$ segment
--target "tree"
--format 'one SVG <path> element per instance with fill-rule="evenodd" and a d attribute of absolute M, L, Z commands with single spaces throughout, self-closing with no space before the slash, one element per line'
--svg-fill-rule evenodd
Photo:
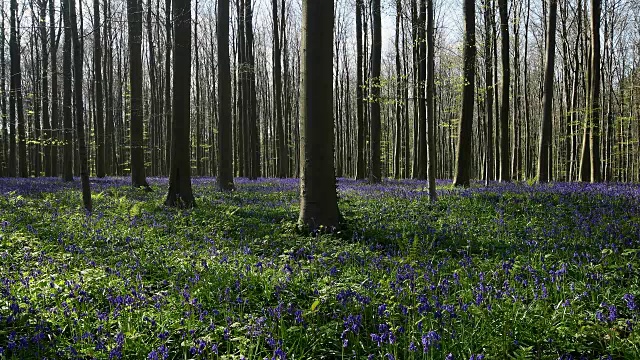
<path fill-rule="evenodd" d="M 601 109 L 600 105 L 601 81 L 601 49 L 600 34 L 601 12 L 601 0 L 591 0 L 591 57 L 590 72 L 591 84 L 589 98 L 590 145 L 591 175 L 590 179 L 592 183 L 601 182 L 600 152 L 600 125 Z"/>
<path fill-rule="evenodd" d="M 51 152 L 52 144 L 52 134 L 49 113 L 49 99 L 48 64 L 48 60 L 47 33 L 46 20 L 47 0 L 40 0 L 39 4 L 40 10 L 40 26 L 39 26 L 41 42 L 42 63 L 41 68 L 41 84 L 42 94 L 41 98 L 42 106 L 42 121 L 44 129 L 44 154 L 45 176 L 49 177 L 52 176 L 52 164 L 55 160 L 52 156 Z"/>
<path fill-rule="evenodd" d="M 273 90 L 273 98 L 275 110 L 276 131 L 275 135 L 276 139 L 276 167 L 277 175 L 280 179 L 286 177 L 288 161 L 287 149 L 285 144 L 282 105 L 282 91 L 281 46 L 279 37 L 278 16 L 278 0 L 272 0 L 273 34 L 273 74 L 274 79 Z"/>
<path fill-rule="evenodd" d="M 64 143 L 63 168 L 62 179 L 65 181 L 73 181 L 73 127 L 72 123 L 73 119 L 72 106 L 72 89 L 71 50 L 71 36 L 72 38 L 70 15 L 69 16 L 70 8 L 69 0 L 62 0 L 62 6 L 64 29 L 63 58 L 63 123 Z"/>
<path fill-rule="evenodd" d="M 435 103 L 434 99 L 435 77 L 434 73 L 435 61 L 435 47 L 434 24 L 434 7 L 433 0 L 427 0 L 427 28 L 426 32 L 427 40 L 427 74 L 426 95 L 427 117 L 428 157 L 428 171 L 429 193 L 431 201 L 435 201 L 437 197 L 435 180 L 436 176 L 435 172 L 436 158 L 435 125 Z"/>
<path fill-rule="evenodd" d="M 233 190 L 234 186 L 233 181 L 232 117 L 231 110 L 231 81 L 229 51 L 229 0 L 220 0 L 218 3 L 218 19 L 217 23 L 218 51 L 217 55 L 218 59 L 218 88 L 219 92 L 218 99 L 219 103 L 218 110 L 218 176 L 217 178 L 218 186 L 221 190 L 228 191 Z"/>
<path fill-rule="evenodd" d="M 16 0 L 11 0 L 10 7 L 11 17 L 10 19 L 11 23 L 10 46 L 11 77 L 10 88 L 11 86 L 10 101 L 10 110 L 13 115 L 10 115 L 12 124 L 12 133 L 14 128 L 15 120 L 17 114 L 18 158 L 18 175 L 21 177 L 28 177 L 27 162 L 26 137 L 22 89 L 22 76 L 20 60 L 20 46 L 18 43 L 19 33 L 17 19 L 18 5 Z M 13 154 L 10 155 L 10 171 L 15 171 L 15 141 L 11 147 Z M 12 137 L 16 136 L 13 133 Z"/>
<path fill-rule="evenodd" d="M 131 148 L 130 152 L 131 158 L 131 165 L 130 163 L 132 187 L 142 187 L 146 189 L 150 189 L 146 179 L 144 159 L 143 120 L 143 97 L 142 88 L 143 84 L 142 71 L 142 4 L 141 0 L 127 0 L 128 33 L 129 55 L 130 69 L 129 73 L 130 79 L 131 98 L 130 140 Z"/>
<path fill-rule="evenodd" d="M 105 159 L 104 118 L 103 84 L 102 75 L 102 43 L 101 32 L 100 9 L 100 0 L 94 0 L 93 7 L 94 11 L 93 15 L 94 19 L 93 29 L 94 35 L 94 50 L 93 59 L 95 82 L 95 95 L 96 117 L 95 121 L 96 145 L 96 177 L 101 178 L 105 176 Z"/>
<path fill-rule="evenodd" d="M 417 81 L 418 123 L 417 150 L 414 156 L 417 160 L 417 179 L 423 180 L 427 179 L 427 145 L 426 141 L 427 133 L 427 107 L 425 93 L 427 63 L 426 54 L 427 50 L 426 37 L 426 5 L 425 0 L 420 0 L 419 7 L 419 13 L 417 35 L 418 46 L 417 44 L 418 63 L 417 65 L 418 75 Z"/>
<path fill-rule="evenodd" d="M 472 128 L 474 115 L 475 85 L 475 61 L 476 55 L 475 32 L 475 0 L 464 0 L 463 7 L 465 26 L 464 59 L 464 81 L 462 101 L 462 113 L 458 131 L 458 138 L 456 162 L 456 175 L 454 179 L 454 185 L 468 187 L 470 183 L 471 146 Z"/>
<path fill-rule="evenodd" d="M 189 208 L 196 206 L 192 190 L 191 181 L 190 146 L 190 103 L 191 71 L 191 0 L 174 0 L 172 10 L 174 29 L 175 45 L 173 49 L 174 65 L 173 88 L 173 103 L 171 147 L 171 162 L 168 193 L 165 205 L 174 207 Z"/>
<path fill-rule="evenodd" d="M 549 14 L 547 34 L 546 65 L 545 63 L 543 110 L 543 116 L 541 124 L 539 150 L 539 159 L 537 173 L 538 182 L 544 183 L 551 180 L 553 162 L 551 161 L 552 153 L 552 117 L 554 85 L 555 52 L 556 34 L 557 0 L 549 0 Z"/>
<path fill-rule="evenodd" d="M 78 146 L 79 150 L 80 173 L 83 203 L 87 212 L 92 212 L 92 205 L 89 178 L 88 156 L 85 136 L 83 98 L 83 51 L 78 29 L 75 0 L 67 0 L 69 5 L 69 13 L 73 45 L 74 75 L 75 114 Z"/>
<path fill-rule="evenodd" d="M 381 88 L 380 81 L 382 44 L 381 25 L 381 17 L 380 0 L 372 0 L 373 26 L 372 52 L 371 55 L 371 77 L 370 81 L 371 87 L 371 95 L 372 99 L 370 103 L 371 118 L 370 153 L 371 157 L 369 179 L 371 183 L 379 183 L 381 180 L 381 153 L 380 144 L 381 139 L 380 96 Z"/>
<path fill-rule="evenodd" d="M 339 214 L 335 184 L 333 133 L 333 94 L 332 90 L 333 68 L 333 18 L 334 11 L 333 0 L 304 0 L 302 6 L 302 26 L 300 60 L 301 87 L 300 92 L 300 131 L 301 135 L 300 162 L 301 169 L 300 192 L 300 208 L 299 223 L 312 229 L 316 229 L 320 227 L 335 228 L 339 225 Z"/>
<path fill-rule="evenodd" d="M 485 96 L 486 130 L 486 149 L 487 153 L 486 158 L 486 181 L 494 180 L 494 164 L 493 141 L 493 114 L 494 90 L 495 84 L 493 81 L 492 53 L 493 37 L 491 33 L 491 27 L 493 19 L 492 5 L 489 0 L 483 0 L 485 38 L 484 45 L 485 69 L 485 83 L 486 91 Z"/>
<path fill-rule="evenodd" d="M 364 179 L 365 177 L 365 132 L 363 88 L 363 61 L 362 38 L 362 26 L 363 0 L 356 0 L 356 48 L 357 56 L 356 63 L 356 90 L 357 142 L 356 179 Z"/>
<path fill-rule="evenodd" d="M 501 51 L 502 71 L 502 94 L 500 109 L 500 182 L 508 182 L 511 180 L 510 161 L 509 134 L 509 98 L 510 76 L 509 30 L 509 24 L 507 4 L 507 0 L 498 0 L 499 11 L 500 15 L 501 41 L 502 47 Z"/>

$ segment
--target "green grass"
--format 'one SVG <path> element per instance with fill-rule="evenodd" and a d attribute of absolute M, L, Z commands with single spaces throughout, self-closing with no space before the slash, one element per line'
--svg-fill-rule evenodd
<path fill-rule="evenodd" d="M 295 181 L 262 180 L 256 183 L 238 181 L 238 191 L 227 194 L 218 192 L 210 178 L 196 181 L 197 208 L 188 211 L 164 208 L 165 181 L 154 180 L 152 194 L 132 189 L 120 181 L 95 186 L 93 216 L 82 212 L 79 190 L 49 179 L 32 181 L 30 188 L 11 191 L 5 183 L 0 211 L 0 358 L 90 358 L 247 359 L 277 358 L 286 352 L 286 359 L 364 359 L 368 358 L 441 359 L 451 353 L 455 359 L 467 359 L 479 353 L 490 359 L 554 359 L 564 356 L 595 358 L 602 356 L 627 359 L 640 357 L 637 309 L 632 296 L 639 296 L 640 187 L 631 185 L 494 185 L 461 191 L 440 184 L 440 201 L 431 205 L 419 182 L 389 182 L 379 187 L 346 180 L 340 182 L 340 209 L 345 218 L 342 230 L 333 234 L 308 234 L 297 231 L 298 197 Z"/>

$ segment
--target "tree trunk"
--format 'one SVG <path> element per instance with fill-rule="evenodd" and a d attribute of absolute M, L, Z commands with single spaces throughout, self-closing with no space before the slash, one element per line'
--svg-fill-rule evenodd
<path fill-rule="evenodd" d="M 475 32 L 475 0 L 464 0 L 463 6 L 465 25 L 464 62 L 464 81 L 462 101 L 462 113 L 459 125 L 456 164 L 456 175 L 454 179 L 454 185 L 467 187 L 470 185 L 471 147 L 474 112 L 475 88 L 475 59 L 476 55 Z"/>
<path fill-rule="evenodd" d="M 130 151 L 131 161 L 130 165 L 132 186 L 150 189 L 146 179 L 145 170 L 144 144 L 143 135 L 144 128 L 143 121 L 143 100 L 142 87 L 143 83 L 142 70 L 142 5 L 141 0 L 127 0 L 128 35 L 129 53 L 129 75 L 131 96 L 130 99 L 131 113 L 130 120 Z"/>
<path fill-rule="evenodd" d="M 196 206 L 191 184 L 190 147 L 189 135 L 190 131 L 190 99 L 191 77 L 191 0 L 174 0 L 172 9 L 174 24 L 175 41 L 174 54 L 174 66 L 173 89 L 173 113 L 171 151 L 171 167 L 168 193 L 165 205 L 174 207 L 189 208 Z"/>
<path fill-rule="evenodd" d="M 591 0 L 591 66 L 590 64 L 591 79 L 589 112 L 590 130 L 590 148 L 591 152 L 590 156 L 591 164 L 591 182 L 596 183 L 601 181 L 600 146 L 600 128 L 601 108 L 600 104 L 601 82 L 601 54 L 600 33 L 601 11 L 601 0 Z"/>
<path fill-rule="evenodd" d="M 234 186 L 233 181 L 233 159 L 232 136 L 231 91 L 231 81 L 229 51 L 229 0 L 219 0 L 218 5 L 217 37 L 218 47 L 218 88 L 219 92 L 218 97 L 219 102 L 218 109 L 218 175 L 217 179 L 219 188 L 225 191 L 233 190 Z"/>
<path fill-rule="evenodd" d="M 282 178 L 286 177 L 287 173 L 288 159 L 286 155 L 287 153 L 285 142 L 283 121 L 282 104 L 282 93 L 281 46 L 279 37 L 278 12 L 278 0 L 272 0 L 273 34 L 273 75 L 274 83 L 273 92 L 273 97 L 275 112 L 275 125 L 276 129 L 275 133 L 276 143 L 276 173 L 277 177 Z"/>
<path fill-rule="evenodd" d="M 73 41 L 74 77 L 75 112 L 78 148 L 79 152 L 79 160 L 81 183 L 83 203 L 86 211 L 92 212 L 92 205 L 89 178 L 88 156 L 85 135 L 84 111 L 83 102 L 83 50 L 78 29 L 76 11 L 75 0 L 64 0 L 68 1 L 72 40 Z"/>
<path fill-rule="evenodd" d="M 73 119 L 72 106 L 72 91 L 71 38 L 71 28 L 69 12 L 70 11 L 69 0 L 62 0 L 62 9 L 64 21 L 63 67 L 63 113 L 64 143 L 63 172 L 62 177 L 64 181 L 73 181 L 73 154 L 74 150 L 73 143 L 73 127 L 72 123 Z"/>
<path fill-rule="evenodd" d="M 11 8 L 11 24 L 10 47 L 11 69 L 11 94 L 13 98 L 13 102 L 12 108 L 15 108 L 12 118 L 14 125 L 17 114 L 18 169 L 18 175 L 21 177 L 28 177 L 26 143 L 26 135 L 24 114 L 22 90 L 22 78 L 20 58 L 20 46 L 18 43 L 19 24 L 17 22 L 17 16 L 18 7 L 17 0 L 11 0 L 10 4 Z M 15 149 L 10 159 L 13 163 L 13 167 L 15 167 Z M 12 125 L 12 130 L 16 129 Z"/>
<path fill-rule="evenodd" d="M 555 56 L 556 28 L 557 6 L 557 0 L 550 0 L 547 39 L 546 60 L 544 77 L 545 77 L 543 105 L 543 116 L 541 124 L 539 152 L 539 159 L 537 173 L 538 182 L 544 183 L 550 181 L 550 178 L 553 173 L 552 148 L 552 130 L 554 82 Z"/>
<path fill-rule="evenodd" d="M 502 42 L 501 56 L 502 62 L 502 94 L 500 114 L 500 182 L 507 182 L 511 181 L 510 160 L 509 135 L 509 97 L 510 75 L 509 33 L 509 24 L 507 4 L 507 0 L 498 0 L 501 24 L 500 23 Z"/>
<path fill-rule="evenodd" d="M 492 18 L 491 3 L 487 0 L 483 0 L 485 40 L 484 45 L 485 69 L 485 87 L 486 91 L 485 100 L 486 128 L 485 130 L 486 134 L 486 180 L 491 181 L 495 179 L 494 174 L 493 131 L 493 100 L 493 90 L 496 85 L 493 81 L 492 52 L 492 46 L 493 40 L 491 32 L 491 16 Z"/>
<path fill-rule="evenodd" d="M 333 0 L 304 0 L 302 5 L 301 66 L 300 70 L 301 78 L 300 101 L 301 147 L 300 212 L 299 223 L 313 230 L 323 227 L 330 230 L 338 227 L 340 215 L 338 210 L 334 168 L 333 125 L 333 101 L 332 84 L 333 66 Z"/>
<path fill-rule="evenodd" d="M 380 0 L 372 0 L 372 7 L 373 21 L 372 28 L 373 32 L 371 52 L 371 76 L 370 80 L 371 88 L 371 98 L 370 109 L 371 115 L 370 154 L 371 158 L 369 180 L 372 183 L 380 183 L 382 178 L 381 169 L 381 124 L 380 93 L 381 88 L 380 84 L 381 62 L 382 43 L 381 28 Z"/>
<path fill-rule="evenodd" d="M 435 85 L 435 46 L 434 23 L 434 7 L 433 0 L 427 0 L 427 55 L 427 79 L 426 90 L 428 139 L 428 170 L 429 194 L 431 201 L 435 201 L 437 198 L 435 178 L 436 180 L 436 172 L 435 168 L 436 164 L 435 117 L 435 103 L 434 99 Z"/>
<path fill-rule="evenodd" d="M 95 79 L 96 119 L 96 175 L 99 179 L 105 176 L 105 167 L 104 161 L 105 157 L 104 150 L 104 109 L 103 90 L 102 67 L 102 47 L 101 32 L 100 9 L 100 0 L 94 0 L 94 11 L 93 16 L 94 30 L 94 52 L 93 56 Z"/>
<path fill-rule="evenodd" d="M 363 87 L 363 55 L 362 32 L 362 15 L 364 11 L 363 0 L 356 0 L 356 45 L 357 49 L 356 82 L 356 94 L 357 116 L 357 154 L 356 175 L 356 179 L 365 179 L 365 160 L 364 156 L 366 143 L 365 142 L 364 102 L 362 89 Z"/>

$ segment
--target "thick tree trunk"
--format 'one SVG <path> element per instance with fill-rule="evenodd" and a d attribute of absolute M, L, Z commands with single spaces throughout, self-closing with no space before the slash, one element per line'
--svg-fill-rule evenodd
<path fill-rule="evenodd" d="M 300 110 L 301 138 L 301 153 L 300 208 L 299 223 L 313 230 L 323 227 L 330 230 L 338 227 L 340 215 L 338 210 L 334 168 L 333 123 L 333 95 L 332 91 L 333 61 L 333 0 L 304 0 L 302 5 L 301 66 Z"/>
<path fill-rule="evenodd" d="M 475 61 L 476 55 L 475 32 L 475 0 L 464 0 L 463 6 L 465 25 L 464 60 L 464 81 L 462 101 L 462 113 L 458 131 L 458 139 L 456 161 L 456 175 L 454 179 L 454 185 L 467 187 L 470 185 L 471 147 L 474 112 L 475 91 Z"/>
<path fill-rule="evenodd" d="M 174 0 L 172 9 L 174 24 L 175 41 L 174 54 L 174 62 L 173 93 L 173 113 L 171 151 L 171 167 L 168 193 L 165 205 L 174 207 L 187 208 L 196 206 L 191 184 L 190 145 L 189 137 L 190 131 L 190 98 L 191 76 L 191 0 Z"/>

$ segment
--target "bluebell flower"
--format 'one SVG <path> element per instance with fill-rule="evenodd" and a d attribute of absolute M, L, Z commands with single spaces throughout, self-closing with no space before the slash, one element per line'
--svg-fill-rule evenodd
<path fill-rule="evenodd" d="M 638 308 L 636 303 L 635 302 L 635 296 L 631 294 L 628 293 L 623 296 L 623 300 L 626 302 L 627 306 L 630 311 L 636 311 Z"/>

